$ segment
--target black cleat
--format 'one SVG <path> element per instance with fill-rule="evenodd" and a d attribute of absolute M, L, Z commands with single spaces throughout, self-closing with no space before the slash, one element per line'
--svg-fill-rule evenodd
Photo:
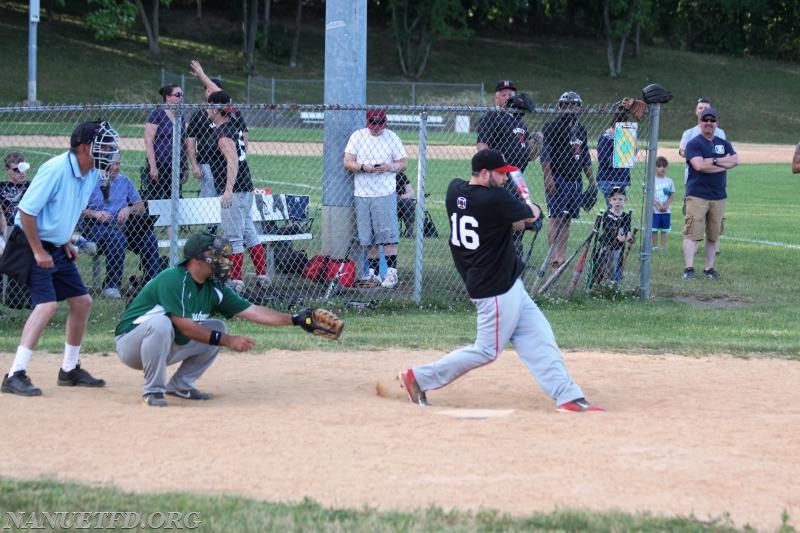
<path fill-rule="evenodd" d="M 10 376 L 7 374 L 3 377 L 2 384 L 0 387 L 0 391 L 25 396 L 39 396 L 42 394 L 41 390 L 33 385 L 25 370 L 18 370 Z"/>
<path fill-rule="evenodd" d="M 79 363 L 75 368 L 67 372 L 62 369 L 59 370 L 57 385 L 62 386 L 69 386 L 98 387 L 102 387 L 106 384 L 104 380 L 95 378 L 85 370 L 82 370 Z"/>

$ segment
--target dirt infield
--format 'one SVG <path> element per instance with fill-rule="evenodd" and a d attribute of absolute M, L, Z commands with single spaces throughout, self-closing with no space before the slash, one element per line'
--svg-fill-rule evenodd
<path fill-rule="evenodd" d="M 328 506 L 414 509 L 434 504 L 446 509 L 495 508 L 518 515 L 570 507 L 710 518 L 728 514 L 737 527 L 748 523 L 763 530 L 775 530 L 785 509 L 796 526 L 800 521 L 800 405 L 795 401 L 800 375 L 800 363 L 776 359 L 747 360 L 717 356 L 702 358 L 566 352 L 568 368 L 591 400 L 609 407 L 609 413 L 558 414 L 511 350 L 493 364 L 469 374 L 445 389 L 428 393 L 434 406 L 426 409 L 411 405 L 391 377 L 402 367 L 439 358 L 439 352 L 289 352 L 276 350 L 256 355 L 223 354 L 198 385 L 216 396 L 206 403 L 174 399 L 166 409 L 148 408 L 141 401 L 141 376 L 111 356 L 85 355 L 82 364 L 110 384 L 99 390 L 61 388 L 54 385 L 60 356 L 35 353 L 28 373 L 45 394 L 37 399 L 0 394 L 0 420 L 5 428 L 0 449 L 4 461 L 3 475 L 18 478 L 45 477 L 116 486 L 133 491 L 188 490 L 237 494 L 268 501 L 298 501 L 307 495 Z M 9 368 L 12 355 L 2 354 L 0 368 Z"/>

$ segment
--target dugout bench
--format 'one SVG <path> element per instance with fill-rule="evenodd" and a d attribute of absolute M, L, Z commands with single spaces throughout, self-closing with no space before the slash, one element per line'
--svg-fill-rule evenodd
<path fill-rule="evenodd" d="M 251 215 L 256 227 L 259 240 L 265 245 L 265 249 L 269 278 L 275 275 L 275 258 L 274 251 L 268 243 L 308 240 L 312 239 L 311 228 L 315 217 L 309 215 L 310 196 L 306 195 L 276 194 L 266 194 L 256 190 Z M 179 259 L 188 234 L 197 231 L 204 231 L 207 227 L 221 224 L 220 205 L 219 197 L 207 198 L 182 198 L 177 201 L 177 209 L 173 214 L 173 199 L 147 200 L 149 218 L 153 231 L 173 227 L 173 215 L 179 228 L 178 253 Z M 100 254 L 93 255 L 92 274 L 93 287 L 98 288 L 102 285 Z M 158 249 L 170 249 L 171 239 L 158 239 Z"/>

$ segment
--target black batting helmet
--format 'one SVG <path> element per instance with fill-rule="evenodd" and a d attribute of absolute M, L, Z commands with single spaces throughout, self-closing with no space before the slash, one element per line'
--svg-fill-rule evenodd
<path fill-rule="evenodd" d="M 558 101 L 559 108 L 568 105 L 573 105 L 582 106 L 583 102 L 580 96 L 577 92 L 573 91 L 567 91 L 562 94 Z"/>

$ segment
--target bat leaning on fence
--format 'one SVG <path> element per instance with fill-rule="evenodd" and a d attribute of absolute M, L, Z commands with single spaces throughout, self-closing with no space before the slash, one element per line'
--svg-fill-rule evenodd
<path fill-rule="evenodd" d="M 596 217 L 592 230 L 586 238 L 566 260 L 563 264 L 561 264 L 539 288 L 537 291 L 537 295 L 544 294 L 561 276 L 569 267 L 571 263 L 577 255 L 583 251 L 585 255 L 591 246 L 593 240 L 598 232 L 600 223 L 602 219 L 603 213 L 599 212 Z"/>
<path fill-rule="evenodd" d="M 540 266 L 536 273 L 536 278 L 534 281 L 533 288 L 534 292 L 544 278 L 548 264 L 555 248 L 556 244 L 559 240 L 562 231 L 564 226 L 560 226 L 556 233 Z M 563 211 L 564 216 L 569 216 L 569 211 Z"/>
<path fill-rule="evenodd" d="M 524 267 L 522 272 L 521 277 L 524 282 L 526 272 L 528 271 L 528 267 L 531 259 L 533 247 L 541 230 L 541 228 L 534 231 L 533 236 L 529 245 L 524 262 Z"/>
<path fill-rule="evenodd" d="M 597 245 L 599 231 L 600 221 L 602 218 L 602 211 L 596 217 L 592 233 L 590 235 L 589 240 L 584 247 L 581 256 L 571 277 L 567 291 L 566 296 L 570 297 L 574 292 L 582 275 L 590 248 L 594 251 Z"/>
<path fill-rule="evenodd" d="M 630 241 L 626 244 L 624 253 L 623 254 L 620 266 L 620 283 L 624 277 L 625 272 L 625 268 L 628 258 L 631 249 L 635 243 L 638 228 L 634 227 L 632 230 L 632 237 Z"/>

